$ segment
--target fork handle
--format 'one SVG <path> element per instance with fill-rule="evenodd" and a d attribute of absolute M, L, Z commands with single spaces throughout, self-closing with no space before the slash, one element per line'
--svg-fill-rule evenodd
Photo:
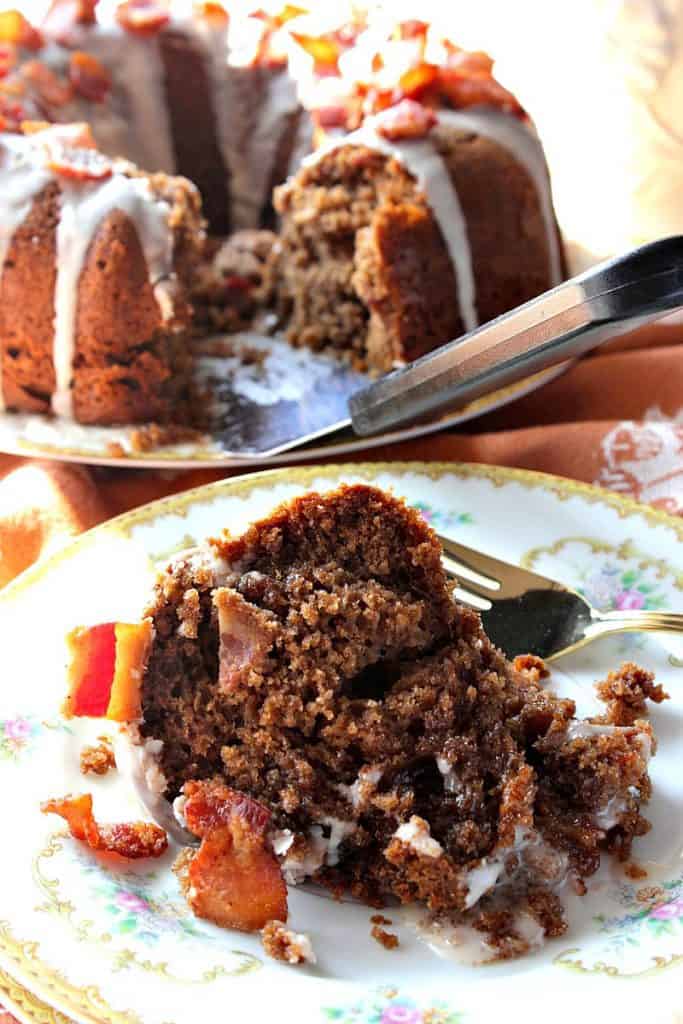
<path fill-rule="evenodd" d="M 683 633 L 683 613 L 640 610 L 619 610 L 605 613 L 595 613 L 594 621 L 586 627 L 584 636 L 591 638 L 608 635 L 613 633 L 634 632 L 660 632 Z"/>

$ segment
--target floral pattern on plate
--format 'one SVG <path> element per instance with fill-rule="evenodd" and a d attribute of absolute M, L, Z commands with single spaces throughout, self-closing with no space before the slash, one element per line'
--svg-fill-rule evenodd
<path fill-rule="evenodd" d="M 344 1007 L 324 1007 L 323 1012 L 323 1019 L 334 1024 L 463 1024 L 465 1019 L 462 1013 L 454 1011 L 441 1001 L 417 1002 L 396 989 L 389 987 L 379 989 L 370 995 Z"/>
<path fill-rule="evenodd" d="M 46 730 L 58 730 L 69 731 L 69 727 L 64 722 L 58 721 L 42 721 L 36 716 L 18 714 L 10 718 L 0 721 L 0 760 L 11 760 L 18 761 L 20 757 L 33 749 L 39 738 L 45 734 Z"/>
<path fill-rule="evenodd" d="M 112 969 L 118 972 L 134 966 L 188 984 L 201 984 L 225 977 L 247 974 L 262 967 L 261 961 L 251 954 L 230 948 L 234 933 L 204 928 L 184 902 L 178 889 L 173 890 L 174 879 L 169 858 L 154 871 L 145 866 L 116 868 L 63 833 L 55 833 L 34 860 L 34 878 L 45 899 L 38 910 L 62 919 L 73 928 L 79 940 L 106 948 L 112 959 Z M 151 946 L 161 955 L 156 962 L 146 958 Z M 207 953 L 216 961 L 207 966 Z"/>
<path fill-rule="evenodd" d="M 628 913 L 609 916 L 602 914 L 593 917 L 600 933 L 609 936 L 610 948 L 619 951 L 626 946 L 639 947 L 643 941 L 673 937 L 683 939 L 683 874 L 677 878 L 666 880 L 656 885 L 643 884 L 639 886 L 622 884 L 613 892 L 613 898 L 628 909 Z"/>

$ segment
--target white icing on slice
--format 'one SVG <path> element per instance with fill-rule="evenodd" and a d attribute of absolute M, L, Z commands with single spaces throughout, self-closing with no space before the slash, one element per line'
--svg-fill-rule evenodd
<path fill-rule="evenodd" d="M 483 108 L 464 111 L 439 111 L 439 124 L 476 133 L 491 139 L 505 148 L 527 172 L 535 186 L 545 227 L 552 285 L 559 284 L 563 280 L 560 242 L 554 214 L 548 169 L 540 140 L 534 128 L 520 119 L 496 110 Z"/>
<path fill-rule="evenodd" d="M 304 161 L 305 166 L 317 163 L 324 155 L 346 145 L 362 145 L 396 158 L 411 173 L 422 190 L 438 224 L 447 247 L 455 272 L 460 313 L 466 330 L 470 331 L 478 325 L 474 278 L 469 240 L 464 216 L 452 178 L 432 139 L 428 135 L 425 139 L 391 142 L 377 131 L 382 119 L 382 114 L 366 119 L 357 131 L 331 141 Z"/>
<path fill-rule="evenodd" d="M 419 816 L 413 815 L 408 821 L 400 825 L 394 833 L 394 837 L 410 847 L 419 855 L 435 859 L 443 855 L 443 848 L 439 842 L 431 836 L 429 824 Z"/>
<path fill-rule="evenodd" d="M 154 196 L 146 179 L 126 176 L 122 165 L 104 182 L 78 183 L 60 180 L 61 198 L 56 250 L 57 276 L 55 288 L 55 320 L 53 359 L 56 380 L 52 403 L 53 412 L 65 418 L 72 418 L 72 378 L 79 279 L 89 247 L 100 225 L 113 210 L 120 210 L 128 216 L 136 227 L 146 261 L 148 273 L 164 321 L 172 314 L 173 302 L 169 291 L 173 274 L 173 236 L 168 223 L 170 208 L 167 202 Z"/>
<path fill-rule="evenodd" d="M 51 173 L 36 164 L 21 137 L 7 134 L 3 136 L 0 151 L 0 277 L 1 277 L 14 233 L 27 217 L 36 198 L 52 179 Z M 2 390 L 2 360 L 0 356 L 0 411 L 6 407 Z"/>

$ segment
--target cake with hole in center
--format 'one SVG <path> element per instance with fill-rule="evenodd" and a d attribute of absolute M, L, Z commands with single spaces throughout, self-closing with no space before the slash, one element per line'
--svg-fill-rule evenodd
<path fill-rule="evenodd" d="M 110 714 L 128 722 L 136 782 L 157 816 L 204 828 L 211 814 L 225 822 L 225 806 L 242 808 L 243 823 L 258 822 L 259 860 L 275 859 L 289 885 L 313 880 L 376 905 L 390 899 L 426 906 L 436 926 L 467 925 L 478 931 L 496 956 L 513 956 L 566 928 L 561 892 L 568 883 L 581 890 L 604 856 L 628 857 L 633 839 L 648 829 L 639 809 L 649 796 L 648 759 L 655 748 L 651 728 L 638 714 L 646 696 L 661 699 L 648 674 L 631 666 L 607 683 L 610 695 L 627 693 L 634 715 L 622 726 L 605 717 L 577 721 L 573 702 L 551 694 L 541 686 L 538 658 L 510 662 L 487 639 L 477 614 L 455 603 L 441 563 L 439 541 L 419 513 L 377 488 L 355 485 L 293 499 L 235 539 L 224 536 L 177 556 L 158 580 L 129 682 L 125 714 Z M 66 709 L 69 714 L 94 714 L 77 672 Z"/>

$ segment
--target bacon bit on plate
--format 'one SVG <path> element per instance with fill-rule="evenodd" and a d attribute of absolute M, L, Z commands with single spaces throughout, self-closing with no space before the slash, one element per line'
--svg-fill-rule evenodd
<path fill-rule="evenodd" d="M 432 110 L 410 99 L 404 99 L 395 106 L 390 108 L 381 115 L 377 130 L 384 137 L 392 141 L 410 139 L 418 139 L 426 136 L 438 120 Z"/>
<path fill-rule="evenodd" d="M 226 25 L 229 21 L 229 14 L 222 4 L 209 0 L 205 2 L 198 2 L 194 4 L 194 12 L 196 17 L 203 19 L 216 26 L 221 26 Z"/>
<path fill-rule="evenodd" d="M 0 78 L 4 77 L 16 66 L 18 58 L 17 48 L 16 44 L 9 42 L 0 43 Z"/>
<path fill-rule="evenodd" d="M 165 831 L 158 826 L 148 822 L 138 822 L 103 825 L 99 825 L 93 816 L 92 796 L 88 793 L 79 795 L 47 800 L 41 804 L 41 812 L 46 813 L 54 813 L 65 819 L 74 838 L 87 843 L 91 848 L 100 852 L 113 853 L 128 859 L 141 859 L 160 856 L 167 850 L 168 840 Z"/>
<path fill-rule="evenodd" d="M 140 715 L 140 686 L 152 639 L 152 620 L 146 619 L 139 624 L 109 623 L 77 628 L 66 637 L 71 657 L 69 672 L 69 691 L 63 707 L 65 717 L 102 717 L 121 722 L 135 721 Z"/>
<path fill-rule="evenodd" d="M 44 41 L 42 35 L 26 18 L 22 13 L 13 9 L 0 12 L 0 42 L 14 43 L 18 46 L 35 52 L 41 49 Z"/>
<path fill-rule="evenodd" d="M 110 72 L 96 58 L 87 53 L 80 51 L 76 51 L 71 54 L 69 65 L 69 79 L 76 93 L 88 100 L 99 103 L 103 102 L 111 89 L 112 83 Z"/>
<path fill-rule="evenodd" d="M 118 721 L 131 721 L 140 716 L 140 684 L 152 637 L 151 620 L 145 620 L 140 624 L 106 623 L 87 628 L 77 628 L 68 635 L 67 640 L 71 655 L 69 674 L 70 689 L 63 710 L 66 717 L 105 717 Z"/>
<path fill-rule="evenodd" d="M 187 782 L 184 788 L 184 814 L 187 827 L 202 840 L 199 851 L 189 858 L 183 858 L 179 872 L 188 902 L 195 914 L 219 925 L 249 932 L 258 931 L 273 919 L 286 921 L 288 912 L 286 887 L 278 861 L 269 844 L 267 832 L 271 816 L 269 810 L 254 800 L 217 782 Z"/>
<path fill-rule="evenodd" d="M 30 60 L 21 67 L 22 76 L 36 92 L 40 101 L 49 107 L 62 107 L 73 98 L 73 89 L 71 83 L 54 72 L 40 60 Z"/>
<path fill-rule="evenodd" d="M 168 7 L 159 0 L 126 0 L 117 7 L 116 14 L 117 21 L 128 31 L 145 36 L 155 35 L 170 21 L 170 13 Z"/>
<path fill-rule="evenodd" d="M 42 23 L 45 34 L 60 43 L 67 43 L 75 25 L 93 25 L 96 21 L 95 10 L 98 0 L 54 0 L 51 5 Z"/>

